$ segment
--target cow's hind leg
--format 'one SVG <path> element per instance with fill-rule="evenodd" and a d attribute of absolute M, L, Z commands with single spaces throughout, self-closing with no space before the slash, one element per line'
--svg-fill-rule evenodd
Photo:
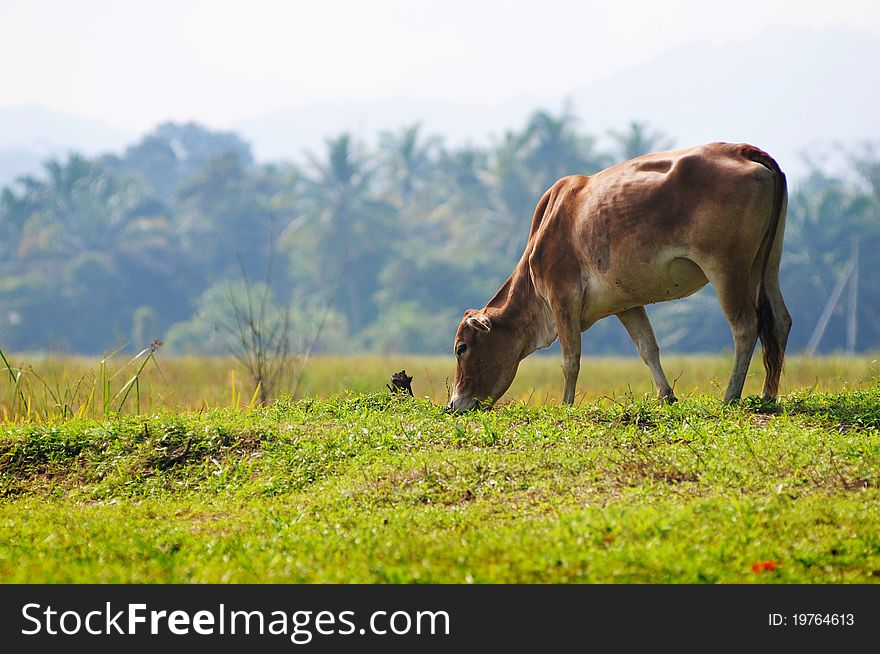
<path fill-rule="evenodd" d="M 641 306 L 616 314 L 635 344 L 642 359 L 648 366 L 652 374 L 657 390 L 659 398 L 671 403 L 676 401 L 674 394 L 660 363 L 659 349 L 653 329 L 646 312 L 645 308 Z"/>
<path fill-rule="evenodd" d="M 757 292 L 756 284 L 751 281 L 752 277 L 750 270 L 751 266 L 746 265 L 719 273 L 705 271 L 707 277 L 715 288 L 723 312 L 730 326 L 734 342 L 734 365 L 724 398 L 724 403 L 730 403 L 740 399 L 751 359 L 758 339 L 758 318 L 756 302 Z"/>

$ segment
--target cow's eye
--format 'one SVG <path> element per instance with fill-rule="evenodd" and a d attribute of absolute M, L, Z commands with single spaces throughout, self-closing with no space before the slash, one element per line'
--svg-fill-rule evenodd
<path fill-rule="evenodd" d="M 457 356 L 461 356 L 467 349 L 467 344 L 465 343 L 459 343 L 456 347 L 455 351 L 456 355 Z"/>

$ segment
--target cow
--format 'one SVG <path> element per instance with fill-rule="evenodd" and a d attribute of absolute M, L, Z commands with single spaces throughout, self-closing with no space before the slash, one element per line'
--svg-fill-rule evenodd
<path fill-rule="evenodd" d="M 573 404 L 581 357 L 581 334 L 600 319 L 614 315 L 621 321 L 653 376 L 659 398 L 671 403 L 677 400 L 660 363 L 659 348 L 644 305 L 683 298 L 712 283 L 733 336 L 735 364 L 723 399 L 726 404 L 739 401 L 757 338 L 761 339 L 765 371 L 763 398 L 776 400 L 791 320 L 780 290 L 779 276 L 787 203 L 786 177 L 772 156 L 751 145 L 720 142 L 640 156 L 589 176 L 575 175 L 562 178 L 543 194 L 537 206 L 525 250 L 510 277 L 483 309 L 465 310 L 453 343 L 456 362 L 454 387 L 447 409 L 458 411 L 491 407 L 511 385 L 520 361 L 536 350 L 560 341 L 564 382 L 563 403 Z"/>

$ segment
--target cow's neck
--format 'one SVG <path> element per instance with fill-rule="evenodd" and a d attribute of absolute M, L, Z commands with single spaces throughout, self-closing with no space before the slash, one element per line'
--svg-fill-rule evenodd
<path fill-rule="evenodd" d="M 493 320 L 508 326 L 512 332 L 520 336 L 516 347 L 521 350 L 520 359 L 524 358 L 536 350 L 551 345 L 557 339 L 557 329 L 548 304 L 535 289 L 528 267 L 527 256 L 523 256 L 513 273 L 486 306 Z"/>

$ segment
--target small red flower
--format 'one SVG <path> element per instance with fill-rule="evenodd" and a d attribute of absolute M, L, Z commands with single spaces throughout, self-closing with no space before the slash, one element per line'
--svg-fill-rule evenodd
<path fill-rule="evenodd" d="M 753 573 L 772 572 L 776 572 L 776 567 L 783 563 L 780 561 L 762 561 L 753 563 L 751 567 Z"/>

